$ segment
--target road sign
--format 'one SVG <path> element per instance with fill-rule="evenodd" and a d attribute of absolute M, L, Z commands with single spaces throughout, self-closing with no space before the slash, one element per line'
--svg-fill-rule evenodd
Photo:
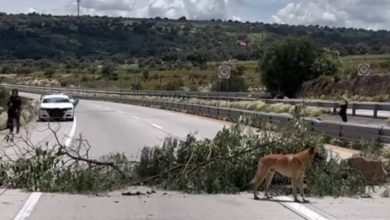
<path fill-rule="evenodd" d="M 358 67 L 358 75 L 360 76 L 364 76 L 369 75 L 371 71 L 370 64 L 359 64 Z"/>
<path fill-rule="evenodd" d="M 230 66 L 220 66 L 218 69 L 218 78 L 225 79 L 229 79 L 231 74 L 231 71 Z"/>

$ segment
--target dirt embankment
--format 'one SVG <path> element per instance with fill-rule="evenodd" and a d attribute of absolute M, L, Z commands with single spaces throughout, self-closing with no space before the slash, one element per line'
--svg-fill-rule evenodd
<path fill-rule="evenodd" d="M 346 92 L 350 95 L 356 96 L 371 97 L 376 97 L 381 96 L 386 97 L 390 95 L 390 75 L 377 75 L 373 75 L 362 77 L 354 77 L 342 79 L 335 77 L 321 77 L 317 79 L 310 81 L 304 83 L 298 96 L 305 97 L 314 97 L 319 98 L 322 96 L 331 97 L 335 97 Z"/>

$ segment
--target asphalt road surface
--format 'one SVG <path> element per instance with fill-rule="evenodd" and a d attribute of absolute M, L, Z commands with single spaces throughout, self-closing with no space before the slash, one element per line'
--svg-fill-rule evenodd
<path fill-rule="evenodd" d="M 291 196 L 274 198 L 274 201 L 253 201 L 251 193 L 242 193 L 235 195 L 189 195 L 176 192 L 167 192 L 160 190 L 149 196 L 125 197 L 119 192 L 113 192 L 103 196 L 38 193 L 32 193 L 15 190 L 0 190 L 0 219 L 102 219 L 228 219 L 390 219 L 390 213 L 387 208 L 390 202 L 386 199 L 376 197 L 369 199 L 341 198 L 337 199 L 329 198 L 310 198 L 311 204 L 299 204 L 291 202 Z M 212 138 L 224 126 L 229 126 L 229 123 L 191 115 L 168 111 L 114 103 L 81 100 L 76 109 L 76 120 L 72 122 L 50 123 L 50 127 L 57 131 L 61 143 L 68 145 L 72 144 L 71 139 L 76 137 L 80 134 L 89 141 L 92 147 L 91 156 L 96 157 L 115 152 L 120 152 L 132 157 L 136 157 L 143 146 L 149 146 L 161 144 L 165 137 L 171 135 L 176 137 L 183 138 L 190 132 L 197 132 L 196 137 L 201 138 Z M 22 130 L 22 134 L 17 137 L 22 140 L 29 136 L 33 144 L 55 144 L 53 132 L 47 129 L 49 123 L 39 122 L 33 122 Z M 10 153 L 8 148 L 4 150 L 6 143 L 2 142 L 2 136 L 0 142 L 3 151 Z M 147 191 L 143 188 L 131 188 L 126 190 L 134 190 Z M 40 96 L 23 94 L 33 99 Z M 6 134 L 2 132 L 0 136 Z"/>

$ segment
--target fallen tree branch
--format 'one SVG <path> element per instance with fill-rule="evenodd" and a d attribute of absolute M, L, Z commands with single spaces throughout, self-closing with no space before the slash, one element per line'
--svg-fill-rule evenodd
<path fill-rule="evenodd" d="M 62 144 L 59 139 L 56 131 L 53 130 L 49 124 L 49 129 L 52 131 L 56 141 L 59 147 L 58 150 L 57 155 L 65 155 L 72 159 L 76 161 L 81 161 L 86 163 L 90 166 L 91 164 L 101 166 L 108 166 L 112 168 L 122 175 L 123 178 L 131 180 L 131 178 L 127 175 L 113 162 L 105 162 L 87 158 L 83 157 L 79 155 L 72 155 L 68 150 L 67 147 Z M 83 142 L 83 140 L 80 140 L 80 146 Z M 87 149 L 87 151 L 89 151 L 90 147 L 90 145 Z M 78 146 L 78 150 L 82 147 Z M 88 153 L 86 154 L 88 157 Z M 79 150 L 78 153 L 79 154 Z"/>
<path fill-rule="evenodd" d="M 258 147 L 254 147 L 246 150 L 241 151 L 234 155 L 225 157 L 217 156 L 203 162 L 194 167 L 185 174 L 188 175 L 192 173 L 198 169 L 207 165 L 218 160 L 230 160 L 238 157 L 242 155 L 253 151 L 257 149 L 258 149 Z"/>
<path fill-rule="evenodd" d="M 158 177 L 159 177 L 166 174 L 178 169 L 184 166 L 183 164 L 180 164 L 172 168 L 170 168 L 170 169 L 160 173 L 146 178 L 132 183 L 129 185 L 138 185 L 142 183 L 145 183 L 157 178 Z"/>

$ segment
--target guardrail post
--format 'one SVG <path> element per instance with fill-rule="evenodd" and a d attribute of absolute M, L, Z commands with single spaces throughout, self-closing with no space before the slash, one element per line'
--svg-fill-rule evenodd
<path fill-rule="evenodd" d="M 376 104 L 375 103 L 373 112 L 374 114 L 374 118 L 377 118 L 378 110 L 378 105 Z"/>
<path fill-rule="evenodd" d="M 378 131 L 378 135 L 381 136 L 384 134 L 383 129 L 385 127 L 381 126 Z"/>
<path fill-rule="evenodd" d="M 356 116 L 356 107 L 354 103 L 352 103 L 352 115 L 355 116 Z"/>

